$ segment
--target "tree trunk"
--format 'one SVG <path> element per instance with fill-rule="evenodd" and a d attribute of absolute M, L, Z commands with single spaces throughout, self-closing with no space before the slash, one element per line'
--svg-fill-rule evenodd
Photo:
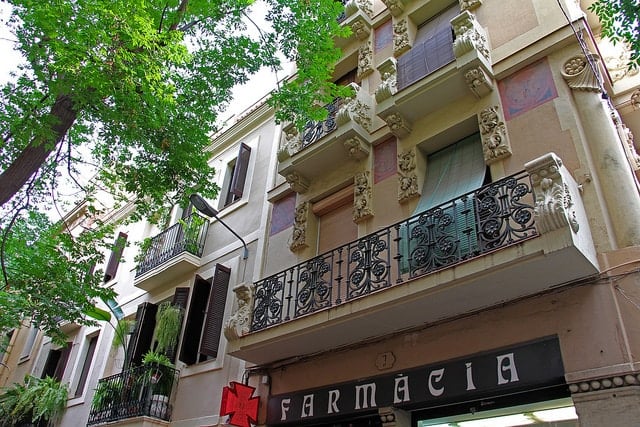
<path fill-rule="evenodd" d="M 50 154 L 55 151 L 57 147 L 77 118 L 77 113 L 73 101 L 69 95 L 59 95 L 51 109 L 50 115 L 53 119 L 53 125 L 51 126 L 52 138 L 35 138 L 29 144 L 12 163 L 7 169 L 0 174 L 0 207 L 9 201 L 28 181 L 42 166 Z"/>

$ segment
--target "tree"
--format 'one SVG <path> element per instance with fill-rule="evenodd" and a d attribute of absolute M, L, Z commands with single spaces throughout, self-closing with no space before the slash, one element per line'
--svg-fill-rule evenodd
<path fill-rule="evenodd" d="M 636 68 L 640 66 L 640 6 L 637 0 L 596 0 L 588 9 L 594 12 L 598 17 L 602 26 L 602 36 L 608 38 L 615 44 L 619 42 L 624 42 L 629 44 L 631 53 L 629 60 L 629 68 Z"/>
<path fill-rule="evenodd" d="M 46 217 L 33 212 L 33 207 L 52 200 L 63 168 L 89 201 L 95 190 L 108 191 L 117 202 L 134 201 L 136 207 L 129 219 L 158 218 L 158 213 L 177 203 L 185 203 L 191 191 L 213 199 L 218 190 L 211 176 L 215 172 L 207 163 L 211 132 L 215 132 L 217 115 L 231 100 L 231 89 L 263 67 L 278 69 L 281 57 L 298 63 L 298 79 L 282 85 L 271 99 L 279 118 L 301 123 L 323 116 L 320 106 L 345 90 L 331 83 L 332 65 L 340 56 L 333 39 L 348 33 L 336 20 L 343 9 L 342 3 L 331 0 L 263 0 L 267 25 L 256 25 L 250 16 L 251 0 L 8 0 L 13 12 L 5 23 L 15 36 L 15 48 L 24 58 L 12 81 L 1 88 L 0 122 L 0 215 L 2 283 L 0 289 L 0 330 L 26 316 L 54 337 L 58 320 L 77 320 L 94 299 L 106 296 L 98 277 L 85 278 L 89 263 L 98 261 L 96 248 L 108 232 L 101 228 L 73 237 L 60 225 L 47 222 Z M 96 173 L 89 186 L 80 176 Z M 67 304 L 57 304 L 63 297 Z"/>

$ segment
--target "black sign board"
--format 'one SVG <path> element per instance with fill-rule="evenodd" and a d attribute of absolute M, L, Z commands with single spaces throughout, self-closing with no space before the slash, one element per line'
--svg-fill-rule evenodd
<path fill-rule="evenodd" d="M 523 391 L 530 389 L 564 384 L 564 370 L 557 336 L 515 346 L 433 364 L 380 376 L 314 389 L 271 396 L 268 401 L 267 424 L 271 425 L 303 422 L 368 412 L 380 407 L 421 408 Z"/>

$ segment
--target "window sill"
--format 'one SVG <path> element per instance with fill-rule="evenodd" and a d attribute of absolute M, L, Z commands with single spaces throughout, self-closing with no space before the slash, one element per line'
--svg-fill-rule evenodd
<path fill-rule="evenodd" d="M 221 358 L 214 359 L 187 366 L 183 364 L 183 367 L 178 367 L 180 371 L 180 378 L 184 378 L 218 370 L 222 369 L 222 362 Z"/>

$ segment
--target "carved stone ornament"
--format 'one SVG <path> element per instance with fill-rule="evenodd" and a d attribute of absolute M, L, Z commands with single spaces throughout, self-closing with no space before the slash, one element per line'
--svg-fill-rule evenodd
<path fill-rule="evenodd" d="M 306 248 L 308 246 L 306 242 L 306 233 L 309 209 L 308 202 L 303 202 L 298 205 L 295 210 L 293 230 L 289 246 L 291 251 L 295 251 Z"/>
<path fill-rule="evenodd" d="M 366 40 L 369 36 L 371 32 L 371 25 L 365 20 L 363 16 L 359 15 L 354 18 L 354 20 L 351 24 L 351 29 L 356 38 L 360 40 Z"/>
<path fill-rule="evenodd" d="M 356 0 L 356 3 L 359 9 L 364 13 L 370 18 L 374 17 L 373 16 L 373 5 L 371 0 Z"/>
<path fill-rule="evenodd" d="M 402 203 L 420 195 L 418 187 L 418 177 L 416 171 L 417 164 L 416 161 L 416 151 L 415 147 L 398 154 L 398 201 Z"/>
<path fill-rule="evenodd" d="M 484 31 L 475 18 L 471 13 L 465 10 L 451 21 L 454 29 L 455 37 L 453 48 L 455 56 L 458 58 L 469 52 L 476 50 L 478 54 L 486 59 L 490 64 L 490 52 L 488 43 Z"/>
<path fill-rule="evenodd" d="M 392 113 L 385 118 L 385 121 L 389 127 L 392 133 L 398 137 L 401 138 L 407 135 L 411 132 L 411 128 L 409 124 L 404 119 L 398 112 Z"/>
<path fill-rule="evenodd" d="M 302 143 L 300 135 L 297 129 L 294 125 L 290 125 L 284 129 L 283 134 L 283 138 L 280 150 L 278 152 L 278 158 L 281 162 L 285 160 L 300 150 L 302 146 Z"/>
<path fill-rule="evenodd" d="M 378 407 L 378 413 L 382 427 L 398 427 L 411 425 L 411 416 L 409 412 L 393 407 Z"/>
<path fill-rule="evenodd" d="M 597 68 L 598 56 L 594 54 L 590 54 L 590 58 L 587 58 L 585 55 L 579 54 L 566 61 L 561 72 L 562 75 L 570 88 L 579 91 L 585 91 L 600 92 L 601 90 L 597 77 L 592 68 L 592 65 Z"/>
<path fill-rule="evenodd" d="M 482 0 L 459 0 L 460 7 L 461 11 L 468 11 L 474 10 L 476 9 L 482 5 Z"/>
<path fill-rule="evenodd" d="M 628 160 L 634 171 L 640 170 L 640 157 L 637 152 L 634 142 L 634 136 L 632 132 L 622 121 L 621 117 L 614 110 L 611 113 L 612 120 L 624 145 L 626 155 Z"/>
<path fill-rule="evenodd" d="M 512 154 L 504 120 L 499 113 L 499 106 L 493 106 L 482 110 L 478 115 L 480 129 L 483 148 L 484 159 L 486 164 L 490 164 L 509 156 Z"/>
<path fill-rule="evenodd" d="M 373 56 L 372 43 L 370 39 L 366 43 L 360 46 L 358 54 L 358 60 L 357 77 L 361 79 L 369 75 L 374 71 L 373 64 Z"/>
<path fill-rule="evenodd" d="M 305 193 L 309 187 L 309 183 L 307 179 L 298 173 L 299 172 L 294 171 L 286 176 L 286 180 L 289 185 L 291 189 L 300 194 Z"/>
<path fill-rule="evenodd" d="M 397 85 L 397 60 L 393 56 L 383 61 L 378 68 L 378 70 L 382 78 L 382 81 L 376 90 L 375 95 L 376 102 L 380 103 L 385 100 L 390 98 L 398 92 Z"/>
<path fill-rule="evenodd" d="M 631 105 L 634 110 L 636 110 L 640 109 L 640 89 L 636 89 L 632 94 L 630 98 Z"/>
<path fill-rule="evenodd" d="M 628 64 L 631 57 L 631 51 L 628 43 L 624 42 L 616 45 L 617 56 L 613 55 L 604 57 L 604 62 L 614 83 L 619 81 L 628 76 L 632 76 L 637 75 L 640 71 L 638 68 L 629 69 Z"/>
<path fill-rule="evenodd" d="M 252 285 L 243 283 L 235 287 L 233 290 L 236 296 L 237 304 L 237 308 L 231 315 L 227 321 L 224 328 L 224 334 L 228 341 L 236 340 L 249 333 L 252 320 L 253 297 L 254 297 Z"/>
<path fill-rule="evenodd" d="M 345 98 L 342 105 L 336 115 L 336 122 L 338 126 L 344 125 L 350 121 L 353 121 L 361 126 L 368 131 L 370 131 L 372 126 L 371 107 L 364 102 L 366 94 L 360 90 L 360 86 L 355 83 L 350 83 L 350 85 L 353 89 L 353 94 L 351 97 Z"/>
<path fill-rule="evenodd" d="M 569 385 L 569 389 L 572 394 L 576 394 L 602 390 L 630 386 L 636 386 L 640 385 L 640 373 L 632 373 L 627 374 L 595 379 L 573 383 Z"/>
<path fill-rule="evenodd" d="M 370 171 L 366 171 L 355 174 L 354 179 L 354 206 L 353 219 L 356 223 L 373 216 L 372 203 L 372 190 L 370 180 Z"/>
<path fill-rule="evenodd" d="M 355 160 L 360 160 L 366 157 L 369 153 L 369 149 L 366 143 L 360 138 L 356 136 L 348 139 L 343 143 L 344 147 L 347 149 L 349 157 L 353 158 Z"/>
<path fill-rule="evenodd" d="M 477 98 L 481 98 L 486 95 L 490 93 L 493 89 L 493 85 L 492 81 L 481 67 L 473 68 L 465 72 L 465 80 L 469 88 L 474 94 Z"/>
<path fill-rule="evenodd" d="M 524 165 L 530 176 L 535 197 L 535 206 L 534 211 L 536 227 L 541 234 L 569 226 L 574 233 L 578 233 L 579 227 L 573 201 L 567 184 L 568 174 L 563 167 L 561 159 L 552 153 L 550 153 Z"/>
<path fill-rule="evenodd" d="M 410 38 L 408 29 L 409 29 L 407 18 L 404 18 L 393 24 L 393 42 L 394 56 L 397 57 L 411 48 Z"/>
<path fill-rule="evenodd" d="M 403 12 L 405 8 L 405 1 L 401 0 L 382 0 L 385 5 L 390 12 L 392 16 L 400 16 Z"/>

